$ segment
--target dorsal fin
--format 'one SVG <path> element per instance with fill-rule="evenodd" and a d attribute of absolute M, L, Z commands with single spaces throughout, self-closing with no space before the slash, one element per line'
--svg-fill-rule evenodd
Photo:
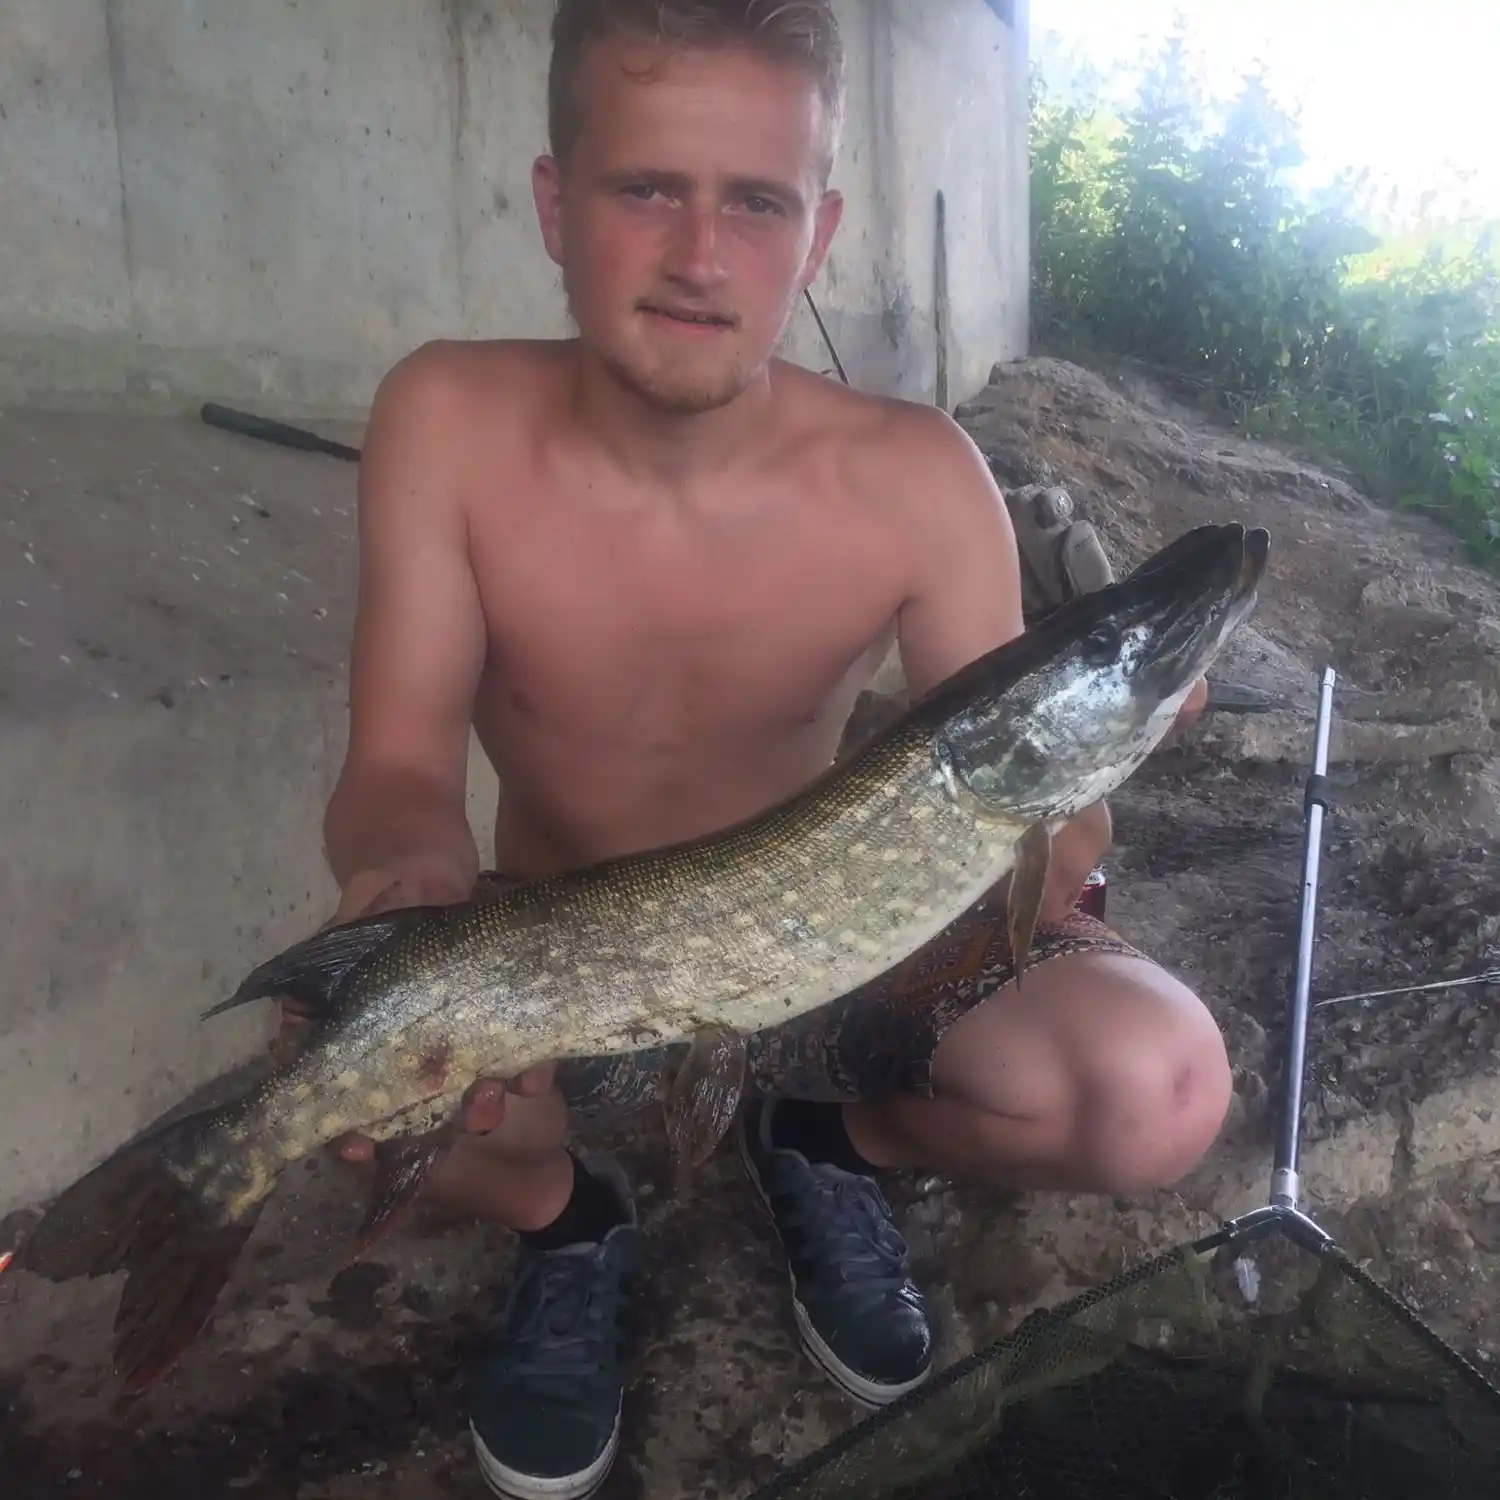
<path fill-rule="evenodd" d="M 317 932 L 254 969 L 231 997 L 203 1013 L 205 1020 L 257 999 L 285 997 L 294 1000 L 315 1017 L 325 1013 L 333 996 L 351 970 L 381 945 L 440 912 L 451 911 L 451 906 L 409 907 L 362 918 Z"/>

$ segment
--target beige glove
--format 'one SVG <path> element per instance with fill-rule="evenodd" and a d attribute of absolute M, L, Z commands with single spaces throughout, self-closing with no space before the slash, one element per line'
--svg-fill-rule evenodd
<path fill-rule="evenodd" d="M 1022 609 L 1028 626 L 1072 598 L 1102 588 L 1115 581 L 1112 567 L 1092 524 L 1076 517 L 1074 503 L 1066 490 L 1059 486 L 1032 485 L 1006 493 L 1006 501 L 1017 540 L 1022 581 Z"/>

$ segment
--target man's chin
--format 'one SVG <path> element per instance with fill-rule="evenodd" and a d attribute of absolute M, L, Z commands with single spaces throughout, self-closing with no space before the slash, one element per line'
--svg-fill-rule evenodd
<path fill-rule="evenodd" d="M 622 360 L 606 359 L 613 374 L 647 407 L 664 415 L 699 415 L 730 405 L 754 380 L 755 370 L 738 366 L 711 372 L 686 370 L 671 371 L 642 369 Z"/>

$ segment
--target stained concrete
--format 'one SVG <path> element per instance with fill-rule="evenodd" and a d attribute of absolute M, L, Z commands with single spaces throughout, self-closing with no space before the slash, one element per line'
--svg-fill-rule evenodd
<path fill-rule="evenodd" d="M 386 368 L 429 337 L 557 335 L 568 329 L 557 273 L 539 243 L 528 175 L 545 142 L 545 80 L 551 5 L 542 0 L 265 0 L 11 0 L 0 16 L 0 400 L 178 410 L 212 399 L 278 414 L 360 414 Z M 1025 352 L 1028 229 L 1025 17 L 1009 26 L 982 0 L 844 0 L 838 7 L 848 49 L 849 123 L 836 183 L 848 197 L 848 216 L 815 294 L 850 375 L 863 388 L 929 397 L 936 377 L 936 193 L 946 194 L 951 321 L 948 353 L 952 399 L 981 386 L 991 362 Z M 833 368 L 809 311 L 798 304 L 786 352 L 817 369 Z"/>
<path fill-rule="evenodd" d="M 198 1017 L 262 958 L 326 918 L 336 897 L 321 856 L 321 814 L 342 756 L 346 726 L 345 660 L 354 600 L 353 465 L 288 452 L 180 419 L 7 413 L 0 417 L 0 814 L 6 850 L 0 878 L 0 1215 L 66 1180 L 209 1077 L 252 1056 L 264 1037 L 264 1017 L 233 1014 L 204 1025 Z M 482 838 L 493 825 L 493 775 L 475 753 L 472 815 Z"/>

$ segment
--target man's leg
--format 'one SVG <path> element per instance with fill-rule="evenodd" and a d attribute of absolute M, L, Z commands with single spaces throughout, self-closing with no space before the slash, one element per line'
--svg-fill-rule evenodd
<path fill-rule="evenodd" d="M 1221 1130 L 1231 1099 L 1231 1074 L 1221 1034 L 1202 1002 L 1178 980 L 1145 959 L 1085 950 L 1057 957 L 1029 972 L 1020 991 L 1012 982 L 954 1023 L 938 1047 L 932 1067 L 933 1097 L 905 1096 L 853 1104 L 844 1113 L 849 1136 L 862 1156 L 880 1168 L 925 1167 L 966 1173 L 1020 1187 L 1131 1195 L 1173 1186 L 1207 1153 Z"/>
<path fill-rule="evenodd" d="M 1039 931 L 1023 987 L 1016 989 L 1002 912 L 983 903 L 904 964 L 809 1021 L 799 1041 L 781 1042 L 759 1059 L 762 1091 L 782 1095 L 747 1110 L 741 1145 L 748 1172 L 770 1207 L 791 1268 L 795 1311 L 807 1352 L 848 1392 L 868 1404 L 884 1404 L 926 1378 L 932 1347 L 922 1297 L 907 1273 L 905 1248 L 876 1184 L 880 1170 L 904 1168 L 947 1170 L 1011 1186 L 1129 1194 L 1173 1184 L 1211 1147 L 1228 1110 L 1231 1084 L 1223 1043 L 1213 1019 L 1193 993 L 1091 919 L 1078 914 L 1061 928 Z M 820 1067 L 832 1091 L 862 1096 L 853 1104 L 784 1096 L 816 1093 Z"/>
<path fill-rule="evenodd" d="M 516 1264 L 495 1337 L 469 1381 L 469 1420 L 480 1470 L 491 1491 L 507 1500 L 576 1500 L 594 1493 L 608 1474 L 617 1450 L 623 1389 L 621 1315 L 639 1259 L 639 1232 L 629 1186 L 613 1163 L 579 1159 L 563 1145 L 572 1106 L 588 1113 L 613 1106 L 625 1109 L 653 1082 L 653 1059 L 627 1058 L 565 1064 L 557 1070 L 556 1087 L 531 1098 L 506 1093 L 498 1124 L 487 1134 L 465 1135 L 423 1186 L 423 1202 L 475 1215 L 518 1231 Z M 469 1102 L 470 1120 L 486 1118 L 486 1092 L 502 1086 L 487 1082 Z M 346 1159 L 359 1160 L 369 1148 L 346 1148 Z"/>

